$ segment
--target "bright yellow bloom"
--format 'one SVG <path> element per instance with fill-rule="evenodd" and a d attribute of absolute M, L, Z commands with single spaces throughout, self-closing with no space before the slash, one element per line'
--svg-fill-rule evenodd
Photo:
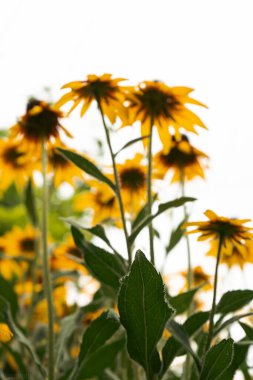
<path fill-rule="evenodd" d="M 151 123 L 157 127 L 158 133 L 164 148 L 164 153 L 167 154 L 170 148 L 171 139 L 170 130 L 172 128 L 178 137 L 181 133 L 181 129 L 196 133 L 195 125 L 206 128 L 204 124 L 199 117 L 186 107 L 185 104 L 192 104 L 206 107 L 197 100 L 191 98 L 189 94 L 194 90 L 186 87 L 170 87 L 159 81 L 145 81 L 136 86 L 126 94 L 126 99 L 125 104 L 128 110 L 128 120 L 125 121 L 124 125 L 133 123 L 136 121 L 141 121 L 141 128 L 142 136 L 146 136 L 150 134 Z M 149 142 L 145 138 L 144 142 L 145 146 Z"/>
<path fill-rule="evenodd" d="M 245 245 L 241 246 L 239 250 L 237 245 L 233 245 L 232 252 L 228 251 L 227 251 L 226 247 L 222 247 L 221 252 L 221 260 L 220 262 L 230 268 L 234 266 L 238 266 L 242 269 L 244 268 L 245 264 L 249 264 L 247 263 L 253 264 L 253 243 L 251 240 L 247 240 L 246 242 L 245 240 Z M 207 253 L 208 256 L 214 256 L 216 257 L 218 249 L 218 242 L 216 241 L 212 241 L 210 245 L 210 249 Z"/>
<path fill-rule="evenodd" d="M 220 216 L 219 216 L 212 211 L 208 209 L 204 214 L 208 217 L 209 221 L 203 222 L 190 222 L 185 224 L 182 228 L 188 228 L 186 227 L 196 226 L 197 228 L 192 231 L 186 233 L 188 234 L 195 233 L 200 233 L 199 241 L 205 240 L 209 240 L 218 241 L 222 238 L 222 245 L 228 255 L 232 255 L 235 247 L 242 255 L 244 254 L 245 246 L 248 240 L 252 240 L 253 236 L 251 232 L 252 228 L 243 226 L 243 224 L 250 221 L 250 219 L 238 220 L 240 219 L 232 219 Z"/>
<path fill-rule="evenodd" d="M 192 287 L 197 287 L 201 285 L 204 285 L 204 290 L 208 290 L 212 287 L 211 284 L 211 276 L 205 272 L 201 266 L 197 266 L 192 269 Z M 185 271 L 180 273 L 183 277 L 185 280 L 187 286 L 187 279 L 188 273 Z M 186 285 L 183 289 L 183 291 L 186 291 Z"/>
<path fill-rule="evenodd" d="M 71 137 L 70 133 L 61 125 L 59 119 L 63 117 L 63 113 L 58 110 L 55 106 L 43 101 L 35 99 L 32 99 L 28 101 L 26 112 L 18 121 L 12 128 L 12 134 L 14 137 L 21 138 L 24 143 L 29 146 L 31 143 L 36 146 L 41 143 L 42 139 L 49 141 L 53 138 L 58 139 L 60 130 L 64 131 L 67 136 Z"/>
<path fill-rule="evenodd" d="M 84 265 L 76 261 L 75 262 L 75 257 L 80 258 L 80 260 L 83 256 L 82 252 L 77 248 L 73 240 L 72 236 L 68 236 L 67 241 L 61 244 L 57 247 L 55 249 L 52 256 L 51 261 L 51 270 L 63 270 L 61 271 L 68 270 L 74 270 L 78 271 L 84 275 L 88 275 L 88 272 Z M 72 255 L 73 259 L 71 257 Z"/>
<path fill-rule="evenodd" d="M 173 136 L 170 150 L 166 155 L 163 150 L 159 151 L 154 157 L 154 169 L 153 169 L 155 177 L 163 179 L 166 174 L 171 169 L 173 172 L 172 182 L 179 182 L 183 179 L 184 181 L 188 181 L 192 180 L 197 177 L 205 178 L 204 170 L 207 168 L 205 162 L 208 156 L 202 152 L 191 145 L 188 139 L 185 135 L 182 135 L 180 139 L 176 140 L 174 136 Z"/>
<path fill-rule="evenodd" d="M 15 225 L 12 230 L 6 233 L 3 237 L 6 241 L 5 253 L 9 256 L 22 256 L 30 258 L 33 258 L 35 253 L 35 236 L 36 236 L 34 228 L 30 225 L 28 225 L 23 229 Z"/>
<path fill-rule="evenodd" d="M 15 141 L 12 139 L 1 139 L 0 142 L 0 189 L 6 190 L 12 183 L 15 183 L 19 189 L 23 187 L 32 175 L 33 171 L 36 167 L 36 163 L 32 156 L 26 153 L 25 149 L 21 146 L 19 141 Z"/>
<path fill-rule="evenodd" d="M 68 88 L 71 90 L 62 97 L 56 104 L 58 108 L 72 100 L 73 104 L 68 114 L 70 114 L 79 104 L 83 103 L 81 109 L 81 117 L 85 114 L 94 100 L 100 103 L 103 112 L 109 119 L 111 123 L 115 122 L 117 117 L 123 110 L 124 90 L 119 86 L 119 82 L 126 80 L 122 78 L 115 78 L 113 79 L 111 74 L 103 74 L 102 76 L 88 75 L 86 80 L 67 83 L 62 88 Z"/>
<path fill-rule="evenodd" d="M 12 339 L 13 335 L 12 331 L 10 329 L 7 324 L 3 323 L 0 323 L 0 342 L 2 343 L 6 343 L 10 341 Z"/>
<path fill-rule="evenodd" d="M 65 182 L 73 186 L 75 185 L 76 178 L 83 179 L 83 171 L 62 155 L 58 150 L 56 149 L 60 147 L 66 149 L 67 147 L 59 141 L 49 146 L 48 153 L 48 172 L 53 174 L 53 182 L 56 188 Z M 76 150 L 67 148 L 74 153 Z"/>
<path fill-rule="evenodd" d="M 128 159 L 122 164 L 118 164 L 117 167 L 120 183 L 122 197 L 125 208 L 128 212 L 138 212 L 141 207 L 146 203 L 147 185 L 147 166 L 142 163 L 144 158 L 143 155 L 138 153 L 132 159 Z"/>
<path fill-rule="evenodd" d="M 0 237 L 0 276 L 8 280 L 12 280 L 14 278 L 19 278 L 23 275 L 25 268 L 26 270 L 26 265 L 23 263 L 16 262 L 16 261 L 8 257 L 7 252 L 6 253 L 8 243 L 8 239 L 6 239 L 4 234 L 4 236 Z"/>
<path fill-rule="evenodd" d="M 116 197 L 114 193 L 110 187 L 106 184 L 95 180 L 91 180 L 87 183 L 91 186 L 90 190 L 83 193 L 77 195 L 75 199 L 74 206 L 77 211 L 84 211 L 88 209 L 92 209 L 92 224 L 95 225 L 102 222 L 112 219 L 117 221 L 120 217 L 120 212 L 118 202 Z"/>

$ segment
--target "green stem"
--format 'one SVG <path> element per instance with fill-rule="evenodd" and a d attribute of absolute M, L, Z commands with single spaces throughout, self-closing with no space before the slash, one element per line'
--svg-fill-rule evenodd
<path fill-rule="evenodd" d="M 188 266 L 187 273 L 187 284 L 188 290 L 190 290 L 192 286 L 192 281 L 193 277 L 191 259 L 191 254 L 189 236 L 185 234 L 185 238 L 187 247 L 187 268 Z M 186 196 L 185 195 L 185 178 L 183 169 L 181 169 L 181 183 L 182 197 Z M 183 208 L 184 212 L 184 216 L 185 222 L 187 219 L 188 218 L 186 205 L 184 203 Z"/>
<path fill-rule="evenodd" d="M 148 149 L 148 165 L 147 186 L 148 206 L 148 214 L 151 215 L 152 213 L 152 146 L 153 126 L 153 118 L 151 118 L 150 131 L 150 135 Z M 149 224 L 149 238 L 150 254 L 151 262 L 154 266 L 155 265 L 154 244 L 154 233 L 153 229 L 152 220 Z"/>
<path fill-rule="evenodd" d="M 131 248 L 128 239 L 128 234 L 125 215 L 123 202 L 122 200 L 120 188 L 120 182 L 114 153 L 113 152 L 110 136 L 108 128 L 106 124 L 103 111 L 100 102 L 97 98 L 97 102 L 98 106 L 101 116 L 106 136 L 106 138 L 110 153 L 112 162 L 114 175 L 116 191 L 116 195 L 119 203 L 121 218 L 122 221 L 125 238 L 127 250 L 128 258 L 128 262 L 129 266 L 131 265 L 132 261 L 132 257 Z"/>
<path fill-rule="evenodd" d="M 214 333 L 214 318 L 216 306 L 217 287 L 218 281 L 218 271 L 221 255 L 221 251 L 223 243 L 223 237 L 224 236 L 220 235 L 219 242 L 218 251 L 217 255 L 215 272 L 214 283 L 212 306 L 210 314 L 209 323 L 209 331 L 206 346 L 205 352 L 207 352 L 211 346 L 212 340 Z"/>
<path fill-rule="evenodd" d="M 47 237 L 48 229 L 48 199 L 47 176 L 47 158 L 46 143 L 44 139 L 42 141 L 42 168 L 43 184 L 42 207 L 42 254 L 43 278 L 46 298 L 47 302 L 48 324 L 48 380 L 54 380 L 55 376 L 54 363 L 54 318 L 53 297 L 53 293 L 51 280 L 49 263 L 48 242 L 48 235 Z"/>

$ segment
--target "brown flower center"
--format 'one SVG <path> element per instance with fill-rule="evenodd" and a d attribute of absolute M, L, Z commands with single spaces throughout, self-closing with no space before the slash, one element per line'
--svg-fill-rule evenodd
<path fill-rule="evenodd" d="M 196 153 L 193 152 L 195 151 L 186 152 L 181 150 L 176 146 L 174 147 L 172 147 L 172 148 L 168 154 L 163 154 L 162 152 L 159 156 L 159 157 L 162 163 L 166 166 L 171 167 L 176 166 L 180 168 L 185 168 L 183 167 L 189 166 L 197 162 L 197 157 Z"/>
<path fill-rule="evenodd" d="M 60 168 L 65 168 L 69 166 L 69 161 L 65 159 L 62 155 L 58 153 L 54 150 L 53 150 L 52 154 L 49 155 L 49 160 L 52 165 L 57 168 L 62 167 Z"/>
<path fill-rule="evenodd" d="M 122 189 L 126 189 L 131 191 L 135 191 L 140 189 L 144 187 L 146 183 L 146 176 L 144 172 L 141 169 L 137 168 L 127 168 L 125 169 L 124 169 L 119 173 L 121 185 Z"/>
<path fill-rule="evenodd" d="M 76 257 L 80 257 L 82 256 L 82 252 L 76 247 L 74 246 L 70 246 L 72 247 L 68 247 L 67 250 L 68 254 L 72 255 Z"/>
<path fill-rule="evenodd" d="M 85 86 L 75 91 L 82 97 L 88 97 L 93 98 L 98 100 L 98 101 L 103 99 L 105 100 L 109 98 L 115 98 L 113 94 L 117 91 L 117 87 L 112 85 L 111 81 L 105 81 L 97 80 L 92 82 L 86 81 L 86 85 Z"/>
<path fill-rule="evenodd" d="M 25 238 L 20 241 L 20 247 L 22 251 L 27 252 L 33 252 L 35 249 L 35 242 L 33 238 Z"/>
<path fill-rule="evenodd" d="M 3 151 L 3 158 L 6 163 L 11 165 L 15 168 L 18 168 L 22 166 L 22 164 L 20 164 L 19 160 L 23 155 L 24 157 L 24 153 L 18 151 L 17 147 L 13 146 L 11 147 L 9 147 Z"/>

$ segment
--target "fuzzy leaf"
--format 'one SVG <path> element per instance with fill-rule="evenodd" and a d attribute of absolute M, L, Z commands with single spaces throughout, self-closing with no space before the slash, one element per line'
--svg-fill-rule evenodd
<path fill-rule="evenodd" d="M 200 380 L 216 380 L 220 379 L 222 375 L 231 364 L 233 359 L 234 349 L 234 343 L 232 339 L 224 340 L 219 343 L 211 348 L 206 355 L 200 377 Z"/>
<path fill-rule="evenodd" d="M 253 298 L 253 290 L 232 290 L 234 291 L 229 291 L 224 294 L 221 298 L 216 308 L 216 313 L 223 314 L 227 314 L 235 311 L 242 308 L 243 307 L 249 303 Z"/>
<path fill-rule="evenodd" d="M 170 308 L 165 299 L 164 286 L 161 276 L 150 262 L 146 258 L 144 254 L 139 250 L 137 252 L 129 274 L 122 279 L 122 283 L 119 294 L 118 304 L 121 321 L 127 332 L 127 347 L 131 358 L 137 362 L 144 368 L 149 380 L 155 374 L 159 373 L 161 369 L 161 363 L 156 345 L 161 337 L 167 320 L 172 316 L 174 310 Z"/>
<path fill-rule="evenodd" d="M 73 163 L 78 167 L 88 174 L 102 182 L 103 182 L 110 186 L 113 191 L 115 191 L 115 186 L 112 181 L 103 174 L 99 168 L 90 161 L 84 157 L 78 154 L 68 150 L 60 148 L 56 149 L 66 158 Z"/>
<path fill-rule="evenodd" d="M 36 206 L 35 197 L 34 191 L 31 179 L 29 179 L 25 188 L 25 205 L 30 219 L 33 226 L 36 227 L 38 226 L 38 219 Z"/>
<path fill-rule="evenodd" d="M 199 287 L 197 287 L 186 292 L 179 294 L 178 295 L 173 297 L 169 297 L 169 302 L 174 309 L 176 310 L 176 314 L 181 314 L 188 310 L 193 300 L 195 294 L 199 289 Z"/>

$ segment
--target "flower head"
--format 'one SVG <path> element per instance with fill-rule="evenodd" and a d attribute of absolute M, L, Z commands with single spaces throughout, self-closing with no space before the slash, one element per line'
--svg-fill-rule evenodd
<path fill-rule="evenodd" d="M 35 238 L 36 236 L 34 228 L 30 224 L 23 229 L 15 225 L 12 230 L 6 233 L 2 238 L 4 238 L 6 242 L 5 251 L 9 257 L 14 256 L 22 256 L 30 258 L 34 257 L 35 251 Z"/>
<path fill-rule="evenodd" d="M 104 222 L 112 219 L 117 221 L 120 217 L 120 213 L 119 206 L 117 199 L 111 188 L 106 184 L 95 180 L 91 180 L 87 182 L 90 186 L 90 190 L 83 193 L 81 193 L 76 196 L 74 206 L 77 211 L 85 211 L 88 209 L 92 209 L 92 224 L 95 225 L 101 222 Z"/>
<path fill-rule="evenodd" d="M 56 104 L 58 108 L 72 100 L 73 104 L 69 112 L 69 115 L 79 104 L 83 103 L 81 109 L 81 117 L 85 114 L 94 100 L 99 102 L 104 113 L 113 124 L 115 121 L 117 116 L 123 108 L 124 92 L 119 85 L 119 82 L 123 81 L 123 78 L 115 78 L 113 79 L 111 74 L 103 74 L 102 76 L 92 75 L 88 75 L 86 80 L 67 83 L 61 88 L 70 88 L 69 92 L 62 96 Z"/>
<path fill-rule="evenodd" d="M 67 135 L 67 136 L 71 137 L 70 133 L 61 125 L 59 119 L 63 117 L 63 113 L 56 108 L 55 106 L 43 101 L 35 99 L 30 99 L 27 105 L 26 113 L 24 114 L 12 128 L 12 133 L 14 137 L 22 138 L 24 142 L 36 144 L 41 143 L 42 140 L 48 141 L 52 138 L 59 138 L 59 133 L 62 129 Z"/>
<path fill-rule="evenodd" d="M 0 342 L 5 343 L 9 342 L 12 339 L 13 335 L 12 331 L 10 329 L 7 324 L 4 323 L 0 323 Z"/>
<path fill-rule="evenodd" d="M 144 158 L 143 155 L 138 153 L 132 159 L 128 159 L 122 164 L 118 164 L 117 166 L 120 183 L 121 191 L 124 204 L 127 211 L 131 211 L 131 209 L 137 213 L 140 208 L 146 201 L 147 173 L 147 167 L 142 162 Z"/>
<path fill-rule="evenodd" d="M 209 157 L 205 154 L 191 145 L 188 138 L 183 134 L 178 141 L 173 135 L 171 146 L 171 148 L 166 155 L 163 150 L 159 151 L 154 157 L 154 175 L 159 178 L 163 178 L 168 171 L 173 171 L 172 182 L 180 182 L 183 175 L 184 181 L 189 181 L 197 177 L 204 178 L 205 161 Z"/>
<path fill-rule="evenodd" d="M 225 249 L 228 255 L 232 255 L 235 246 L 240 252 L 243 252 L 245 248 L 244 247 L 247 241 L 252 239 L 253 235 L 251 231 L 252 228 L 244 226 L 244 223 L 249 222 L 251 219 L 246 219 L 242 220 L 238 219 L 232 219 L 220 216 L 219 216 L 212 211 L 208 209 L 204 214 L 208 217 L 209 221 L 203 222 L 189 222 L 184 224 L 183 228 L 191 227 L 192 226 L 198 227 L 192 231 L 188 232 L 188 234 L 195 233 L 199 233 L 201 234 L 198 240 L 212 240 L 216 241 L 222 239 L 222 245 Z"/>
<path fill-rule="evenodd" d="M 201 106 L 205 106 L 198 101 L 188 96 L 193 90 L 186 87 L 170 87 L 159 81 L 144 81 L 127 93 L 125 103 L 128 110 L 128 124 L 131 124 L 137 120 L 141 122 L 142 135 L 146 136 L 150 134 L 151 123 L 152 124 L 157 127 L 160 138 L 163 144 L 165 154 L 169 152 L 171 139 L 169 127 L 173 128 L 176 135 L 180 135 L 180 130 L 182 129 L 196 133 L 195 126 L 206 128 L 204 124 L 199 117 L 186 107 L 185 104 L 192 104 Z M 147 143 L 145 139 L 143 144 Z"/>
<path fill-rule="evenodd" d="M 1 177 L 0 185 L 0 189 L 4 190 L 9 187 L 12 183 L 16 184 L 19 189 L 24 186 L 27 181 L 32 174 L 36 167 L 36 162 L 30 154 L 26 152 L 23 146 L 19 142 L 12 139 L 2 139 L 0 142 L 0 179 Z"/>
<path fill-rule="evenodd" d="M 197 287 L 203 285 L 204 285 L 204 290 L 209 290 L 211 287 L 211 276 L 205 272 L 201 266 L 197 266 L 192 269 L 192 285 L 193 287 Z M 185 271 L 180 273 L 183 277 L 185 279 L 185 283 L 187 283 L 187 277 L 188 273 Z M 183 289 L 183 291 L 186 291 L 186 284 Z"/>

